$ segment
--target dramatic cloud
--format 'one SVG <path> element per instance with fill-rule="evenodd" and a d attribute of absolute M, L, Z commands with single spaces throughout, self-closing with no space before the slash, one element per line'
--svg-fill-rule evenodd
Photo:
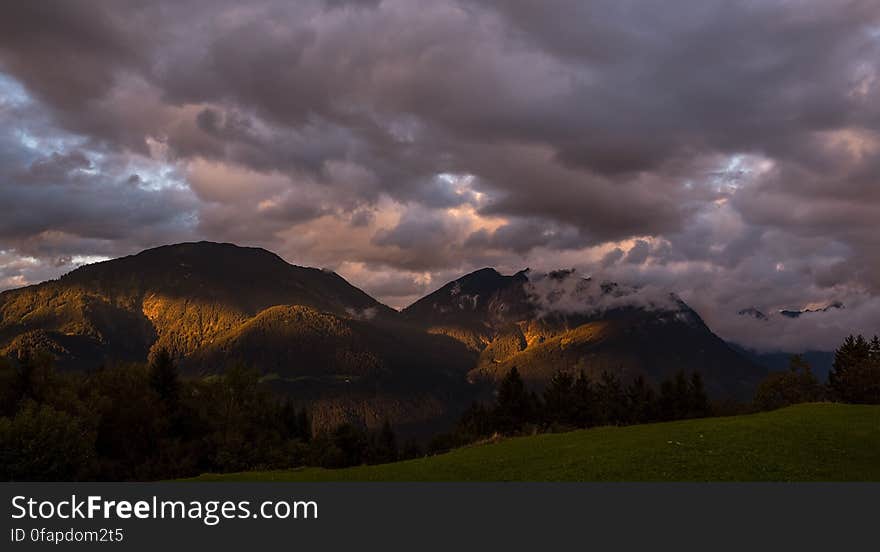
<path fill-rule="evenodd" d="M 846 332 L 880 332 L 880 233 L 880 5 L 875 1 L 659 2 L 561 0 L 323 1 L 120 1 L 100 3 L 70 0 L 8 5 L 0 24 L 0 289 L 58 276 L 77 264 L 170 242 L 204 238 L 272 248 L 291 262 L 330 267 L 396 307 L 468 270 L 491 264 L 502 270 L 576 268 L 587 275 L 679 294 L 721 335 L 762 349 L 831 347 Z M 836 302 L 847 308 L 791 319 L 769 316 L 766 324 L 737 312 L 750 307 L 768 313 Z"/>

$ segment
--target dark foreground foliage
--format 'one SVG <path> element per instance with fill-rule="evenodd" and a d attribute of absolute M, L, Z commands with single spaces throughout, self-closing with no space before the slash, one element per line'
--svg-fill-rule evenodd
<path fill-rule="evenodd" d="M 243 366 L 231 366 L 222 376 L 207 380 L 182 380 L 171 357 L 162 350 L 146 365 L 124 365 L 101 368 L 89 374 L 64 374 L 54 371 L 50 357 L 28 354 L 15 361 L 0 359 L 0 480 L 148 480 L 186 477 L 201 473 L 290 468 L 305 465 L 336 467 L 393 461 L 400 457 L 393 429 L 387 424 L 379 433 L 346 424 L 327 434 L 312 435 L 309 412 L 260 388 L 257 373 Z"/>
<path fill-rule="evenodd" d="M 836 352 L 832 371 L 829 376 L 829 386 L 835 398 L 843 402 L 859 404 L 880 404 L 880 339 L 876 334 L 870 342 L 861 335 L 848 337 L 843 344 Z"/>
<path fill-rule="evenodd" d="M 515 366 L 500 383 L 494 404 L 487 405 L 476 403 L 464 414 L 453 432 L 435 437 L 429 446 L 429 452 L 439 452 L 496 434 L 505 435 L 574 429 L 606 425 L 626 425 L 710 416 L 712 412 L 703 384 L 701 375 L 697 372 L 688 375 L 681 371 L 673 378 L 662 383 L 658 392 L 641 376 L 625 384 L 610 372 L 604 372 L 596 383 L 583 372 L 575 376 L 565 371 L 558 372 L 541 395 L 527 390 Z"/>
<path fill-rule="evenodd" d="M 106 366 L 86 374 L 57 373 L 49 356 L 29 352 L 14 360 L 0 357 L 0 480 L 146 480 L 180 478 L 206 473 L 285 469 L 302 466 L 340 467 L 391 462 L 423 454 L 416 442 L 400 443 L 388 422 L 378 432 L 347 424 L 314 436 L 308 410 L 261 388 L 257 372 L 240 364 L 228 367 L 223 375 L 201 380 L 182 380 L 172 357 L 161 350 L 145 365 Z M 789 371 L 771 374 L 758 388 L 751 406 L 708 402 L 700 374 L 680 372 L 655 387 L 640 377 L 624 383 L 608 371 L 594 381 L 582 373 L 559 371 L 541 395 L 529 390 L 515 368 L 503 379 L 491 404 L 476 403 L 464 413 L 454 430 L 434 437 L 426 452 L 438 453 L 495 435 L 527 434 L 606 425 L 628 425 L 741 413 L 748 410 L 771 410 L 798 403 L 831 400 L 852 403 L 880 404 L 880 340 L 850 336 L 837 351 L 828 386 L 819 383 L 802 357 L 792 357 Z"/>
<path fill-rule="evenodd" d="M 757 410 L 763 411 L 772 410 L 795 404 L 820 401 L 828 397 L 828 391 L 814 376 L 809 365 L 801 355 L 793 355 L 790 360 L 789 370 L 785 372 L 776 372 L 769 375 L 758 387 L 755 394 L 754 405 Z"/>
<path fill-rule="evenodd" d="M 517 370 L 513 368 L 500 384 L 494 403 L 487 405 L 476 403 L 462 416 L 454 431 L 436 436 L 429 445 L 429 453 L 441 452 L 495 435 L 509 435 L 555 431 L 606 425 L 626 425 L 773 410 L 796 404 L 829 400 L 860 404 L 880 404 L 880 339 L 875 336 L 870 342 L 862 336 L 849 336 L 836 352 L 834 367 L 827 385 L 820 384 L 802 355 L 791 356 L 789 371 L 771 373 L 758 387 L 751 405 L 727 401 L 710 403 L 706 395 L 700 373 L 687 374 L 680 370 L 673 378 L 663 381 L 657 390 L 640 376 L 625 384 L 606 371 L 595 384 L 582 372 L 575 376 L 567 371 L 559 371 L 541 395 L 528 392 Z"/>
<path fill-rule="evenodd" d="M 842 345 L 837 349 L 832 370 L 827 385 L 822 385 L 813 374 L 808 363 L 801 355 L 791 356 L 789 371 L 772 373 L 757 388 L 753 403 L 756 410 L 771 410 L 800 403 L 828 400 L 839 402 L 857 404 L 880 404 L 880 339 L 876 335 L 870 342 L 862 336 L 848 336 Z"/>

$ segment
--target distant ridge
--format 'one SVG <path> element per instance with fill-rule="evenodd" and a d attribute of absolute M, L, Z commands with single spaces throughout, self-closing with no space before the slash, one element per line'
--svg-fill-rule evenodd
<path fill-rule="evenodd" d="M 532 386 L 542 387 L 561 369 L 586 372 L 597 378 L 606 370 L 625 379 L 641 375 L 657 383 L 680 370 L 702 372 L 707 381 L 707 388 L 714 397 L 747 397 L 767 370 L 733 349 L 711 331 L 697 314 L 679 299 L 668 296 L 656 306 L 643 305 L 635 301 L 627 304 L 627 293 L 638 293 L 611 282 L 595 282 L 578 276 L 569 270 L 553 271 L 535 283 L 526 269 L 508 277 L 486 267 L 447 284 L 401 311 L 405 319 L 430 331 L 457 339 L 480 354 L 478 365 L 468 374 L 472 381 L 486 380 L 497 382 L 514 366 Z M 553 311 L 553 300 L 563 300 L 562 295 L 580 293 L 606 307 L 595 309 Z M 538 287 L 547 283 L 551 285 L 541 293 Z"/>
<path fill-rule="evenodd" d="M 568 269 L 537 276 L 526 270 L 507 276 L 490 267 L 478 270 L 448 283 L 399 312 L 385 306 L 332 271 L 293 265 L 264 249 L 205 241 L 156 247 L 137 254 L 80 267 L 56 280 L 0 293 L 0 354 L 15 356 L 36 348 L 51 354 L 61 370 L 89 370 L 113 362 L 143 362 L 160 347 L 171 352 L 187 375 L 201 377 L 223 372 L 232 362 L 257 368 L 265 385 L 314 406 L 318 422 L 328 427 L 346 420 L 375 426 L 390 418 L 395 424 L 432 424 L 452 417 L 516 366 L 530 386 L 541 388 L 558 370 L 581 371 L 597 378 L 606 370 L 625 380 L 640 374 L 656 383 L 679 370 L 703 372 L 708 392 L 717 397 L 746 397 L 766 371 L 716 337 L 693 310 L 669 293 L 645 300 L 635 288 L 581 278 Z M 578 309 L 579 294 L 585 294 L 598 308 Z"/>
<path fill-rule="evenodd" d="M 399 424 L 420 423 L 448 414 L 456 405 L 456 396 L 469 401 L 464 374 L 473 363 L 473 356 L 455 341 L 403 328 L 398 312 L 377 301 L 332 271 L 295 266 L 264 249 L 201 241 L 158 247 L 133 255 L 80 267 L 57 280 L 0 293 L 0 353 L 15 356 L 26 350 L 40 349 L 54 356 L 60 369 L 89 370 L 110 362 L 144 362 L 152 352 L 164 347 L 177 358 L 185 373 L 196 376 L 219 373 L 233 362 L 257 367 L 267 385 L 314 405 L 316 421 L 329 427 L 345 421 L 377 425 L 387 418 Z"/>

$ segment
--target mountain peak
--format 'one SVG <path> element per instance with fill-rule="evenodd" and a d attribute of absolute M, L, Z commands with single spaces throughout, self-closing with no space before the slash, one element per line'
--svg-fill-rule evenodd
<path fill-rule="evenodd" d="M 823 307 L 814 308 L 806 307 L 799 310 L 792 310 L 784 309 L 779 311 L 779 314 L 788 318 L 798 318 L 802 315 L 806 314 L 823 313 L 839 309 L 845 309 L 845 305 L 839 301 L 835 301 Z"/>
<path fill-rule="evenodd" d="M 488 316 L 492 316 L 497 308 L 513 305 L 520 306 L 528 304 L 523 284 L 528 281 L 524 270 L 507 277 L 493 268 L 484 268 L 468 274 L 446 284 L 436 291 L 422 298 L 403 310 L 404 315 L 410 319 L 429 324 L 442 324 L 446 321 L 457 320 L 463 315 L 478 324 Z"/>
<path fill-rule="evenodd" d="M 768 320 L 768 316 L 762 311 L 755 307 L 749 307 L 740 310 L 736 313 L 740 316 L 746 316 L 755 318 L 755 319 L 764 321 Z"/>
<path fill-rule="evenodd" d="M 202 271 L 209 275 L 213 270 L 221 274 L 229 270 L 253 272 L 271 267 L 277 270 L 292 266 L 276 254 L 258 247 L 244 247 L 229 243 L 199 241 L 165 245 L 147 249 L 135 254 L 82 266 L 61 277 L 62 280 L 76 280 L 100 277 L 102 273 L 109 271 L 115 274 L 119 271 L 137 270 L 152 273 L 166 271 Z"/>
<path fill-rule="evenodd" d="M 58 341 L 56 349 L 73 351 L 70 356 L 85 356 L 80 351 L 109 350 L 115 357 L 136 360 L 146 357 L 147 351 L 155 346 L 165 347 L 177 355 L 186 355 L 263 310 L 276 305 L 299 305 L 344 318 L 395 318 L 398 314 L 332 272 L 292 265 L 265 249 L 210 242 L 190 242 L 152 248 L 134 255 L 83 266 L 54 281 L 5 292 L 0 298 L 0 350 L 10 345 L 2 339 L 4 330 L 11 335 L 39 331 Z"/>

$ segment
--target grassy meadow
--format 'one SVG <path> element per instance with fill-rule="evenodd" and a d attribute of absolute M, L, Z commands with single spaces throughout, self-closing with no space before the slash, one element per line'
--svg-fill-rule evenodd
<path fill-rule="evenodd" d="M 440 455 L 388 464 L 338 469 L 307 468 L 294 470 L 202 475 L 194 480 L 207 481 L 830 481 L 880 481 L 880 406 L 815 403 L 794 406 L 771 412 L 739 416 L 709 418 L 622 427 L 602 427 L 570 432 L 511 438 L 469 446 Z"/>

